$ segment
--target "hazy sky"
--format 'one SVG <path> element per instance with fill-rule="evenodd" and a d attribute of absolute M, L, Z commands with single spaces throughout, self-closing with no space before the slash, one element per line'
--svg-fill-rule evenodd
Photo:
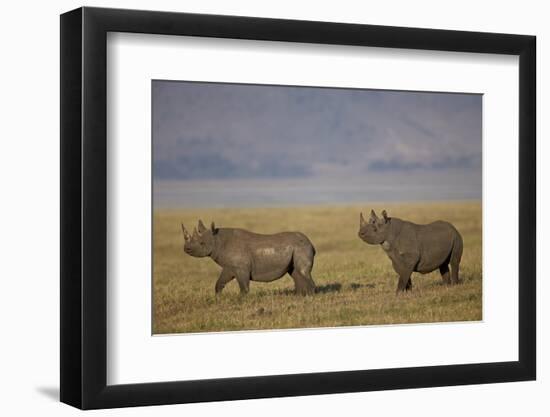
<path fill-rule="evenodd" d="M 482 158 L 481 123 L 482 96 L 469 94 L 428 93 L 373 90 L 160 81 L 152 81 L 154 180 L 240 180 L 349 178 L 355 180 L 377 178 L 383 173 L 397 180 L 421 172 L 434 173 L 434 181 L 441 185 L 442 178 L 452 178 L 453 183 L 460 183 L 461 175 L 481 192 L 481 162 Z"/>

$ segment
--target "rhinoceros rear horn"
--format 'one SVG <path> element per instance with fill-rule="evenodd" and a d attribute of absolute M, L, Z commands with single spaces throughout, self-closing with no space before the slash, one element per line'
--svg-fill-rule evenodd
<path fill-rule="evenodd" d="M 360 214 L 360 225 L 361 227 L 366 225 L 367 224 L 363 216 L 362 211 Z"/>
<path fill-rule="evenodd" d="M 202 234 L 207 230 L 202 221 L 202 220 L 199 219 L 198 224 L 198 230 L 199 234 Z"/>
<path fill-rule="evenodd" d="M 211 228 L 212 234 L 216 234 L 217 232 L 217 230 L 214 222 L 212 220 L 211 224 Z"/>
<path fill-rule="evenodd" d="M 381 214 L 382 214 L 384 221 L 387 222 L 389 218 L 388 218 L 386 210 L 383 210 Z"/>
<path fill-rule="evenodd" d="M 374 211 L 375 210 L 371 210 L 370 217 L 375 220 L 378 220 L 378 218 Z"/>

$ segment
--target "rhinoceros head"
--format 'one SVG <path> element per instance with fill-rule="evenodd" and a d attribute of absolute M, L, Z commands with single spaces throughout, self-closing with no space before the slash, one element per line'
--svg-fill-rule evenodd
<path fill-rule="evenodd" d="M 198 221 L 198 229 L 194 228 L 192 235 L 187 230 L 182 223 L 182 229 L 184 237 L 184 252 L 195 257 L 204 257 L 212 254 L 214 242 L 214 235 L 217 230 L 213 222 L 212 221 L 211 230 L 206 228 L 201 220 Z"/>
<path fill-rule="evenodd" d="M 362 212 L 360 215 L 360 226 L 358 234 L 361 239 L 367 243 L 372 244 L 382 244 L 387 238 L 389 231 L 389 219 L 385 210 L 382 211 L 382 218 L 379 218 L 373 210 L 371 210 L 371 214 L 368 221 L 365 221 Z"/>

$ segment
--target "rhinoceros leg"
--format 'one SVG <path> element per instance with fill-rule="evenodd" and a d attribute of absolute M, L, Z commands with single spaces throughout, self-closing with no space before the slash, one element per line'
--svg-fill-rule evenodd
<path fill-rule="evenodd" d="M 294 282 L 295 288 L 295 293 L 301 295 L 306 295 L 306 282 L 304 278 L 300 273 L 295 270 L 293 270 L 291 274 L 290 274 Z"/>
<path fill-rule="evenodd" d="M 412 289 L 411 275 L 418 261 L 415 258 L 414 254 L 410 255 L 407 255 L 397 259 L 392 259 L 392 263 L 395 271 L 398 273 L 399 277 L 396 292 L 397 295 L 401 292 L 408 291 Z"/>
<path fill-rule="evenodd" d="M 293 264 L 291 269 L 289 272 L 294 281 L 296 293 L 302 295 L 310 295 L 314 293 L 315 289 L 315 284 L 310 273 L 313 267 L 313 253 L 306 251 L 309 253 L 298 254 L 300 253 L 295 253 L 293 259 Z"/>
<path fill-rule="evenodd" d="M 451 260 L 451 278 L 450 283 L 453 284 L 458 284 L 459 282 L 459 261 L 455 261 Z"/>
<path fill-rule="evenodd" d="M 306 276 L 307 294 L 312 294 L 315 292 L 316 286 L 311 276 L 311 274 L 309 271 Z"/>
<path fill-rule="evenodd" d="M 250 274 L 250 270 L 241 269 L 237 271 L 236 272 L 236 278 L 238 282 L 241 294 L 246 294 L 249 292 Z"/>
<path fill-rule="evenodd" d="M 413 267 L 408 267 L 404 265 L 396 265 L 394 262 L 394 268 L 399 275 L 399 278 L 396 291 L 396 294 L 399 294 L 401 292 L 408 291 L 412 289 L 411 275 L 414 269 Z"/>
<path fill-rule="evenodd" d="M 463 251 L 463 243 L 462 239 L 459 234 L 455 239 L 455 240 L 451 254 L 450 260 L 451 270 L 451 284 L 459 284 L 459 266 L 461 259 Z"/>
<path fill-rule="evenodd" d="M 398 294 L 401 292 L 408 291 L 412 289 L 412 284 L 411 277 L 412 271 L 408 272 L 409 271 L 402 271 L 399 276 L 398 285 L 397 284 L 396 294 Z"/>
<path fill-rule="evenodd" d="M 312 276 L 305 276 L 297 270 L 293 270 L 290 276 L 294 279 L 295 289 L 296 294 L 303 295 L 310 295 L 314 293 L 315 289 L 315 285 L 311 277 Z"/>
<path fill-rule="evenodd" d="M 448 263 L 442 264 L 439 268 L 442 278 L 443 282 L 448 285 L 451 284 L 450 272 Z"/>
<path fill-rule="evenodd" d="M 224 288 L 228 282 L 235 278 L 235 274 L 231 271 L 229 271 L 225 269 L 223 269 L 220 274 L 215 286 L 215 293 L 217 294 L 221 293 Z"/>

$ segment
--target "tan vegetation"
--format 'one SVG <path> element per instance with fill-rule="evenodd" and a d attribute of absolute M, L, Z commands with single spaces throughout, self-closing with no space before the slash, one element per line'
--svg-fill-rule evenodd
<path fill-rule="evenodd" d="M 163 210 L 154 212 L 153 333 L 171 333 L 342 326 L 482 320 L 482 215 L 480 202 L 446 202 L 349 206 L 313 206 L 294 208 L 258 208 Z M 232 280 L 218 298 L 214 293 L 214 285 L 221 269 L 209 258 L 194 258 L 183 253 L 183 239 L 180 222 L 192 228 L 200 217 L 208 225 L 213 219 L 218 227 L 238 227 L 261 233 L 271 233 L 287 230 L 301 231 L 310 238 L 317 250 L 313 275 L 318 288 L 315 296 L 305 297 L 293 295 L 293 280 L 288 276 L 271 283 L 251 283 L 248 296 L 240 296 L 237 283 Z M 357 236 L 360 209 L 367 213 L 372 209 L 379 210 L 386 208 L 389 215 L 419 223 L 428 223 L 439 219 L 449 221 L 455 225 L 464 238 L 464 252 L 460 270 L 461 285 L 448 287 L 442 284 L 439 272 L 423 275 L 413 273 L 413 291 L 396 297 L 397 276 L 381 247 L 364 244 Z"/>

